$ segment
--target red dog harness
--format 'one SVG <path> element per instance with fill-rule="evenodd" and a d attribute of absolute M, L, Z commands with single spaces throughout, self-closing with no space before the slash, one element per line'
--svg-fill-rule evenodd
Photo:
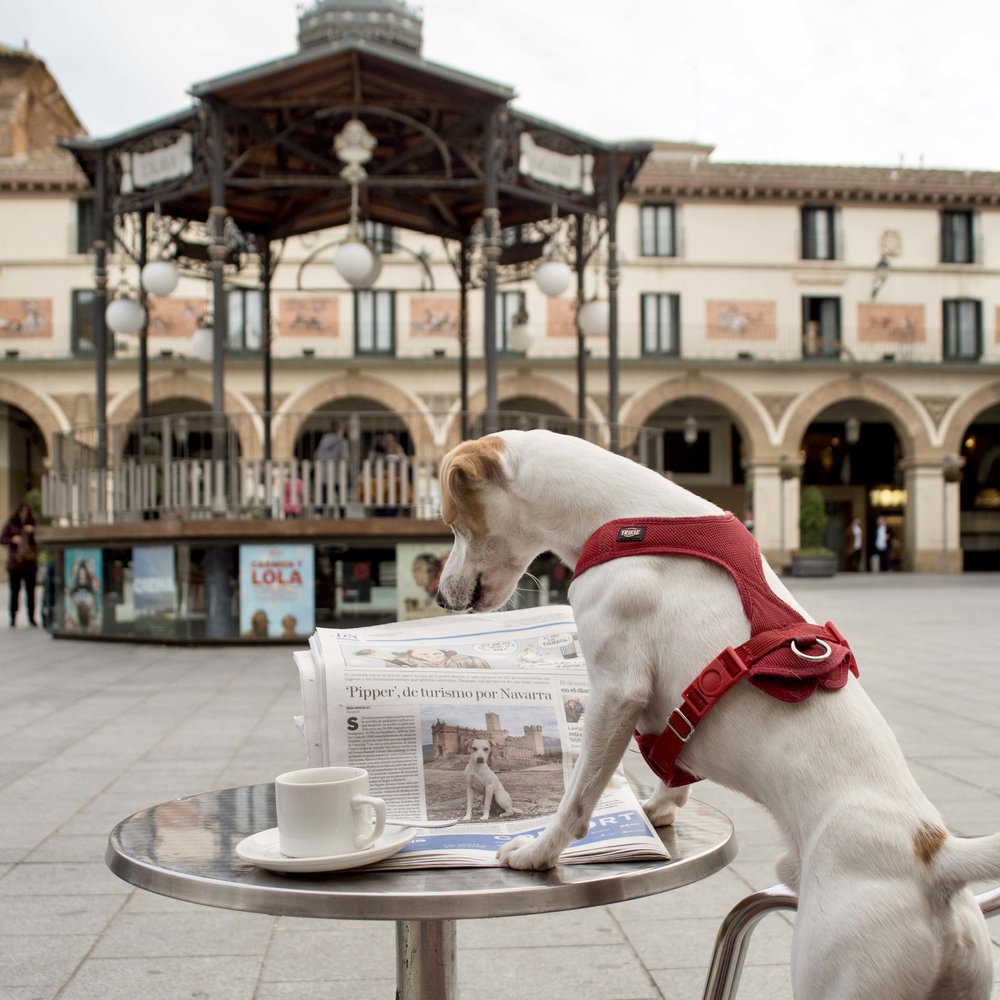
<path fill-rule="evenodd" d="M 847 641 L 832 623 L 821 626 L 810 623 L 774 593 L 764 577 L 761 552 L 754 538 L 731 513 L 716 516 L 614 520 L 602 526 L 586 541 L 575 569 L 574 579 L 593 566 L 623 556 L 663 554 L 689 556 L 710 561 L 725 569 L 734 580 L 751 627 L 751 638 L 737 648 L 726 647 L 683 692 L 681 704 L 670 713 L 665 730 L 659 735 L 634 733 L 642 754 L 653 771 L 671 788 L 701 779 L 679 768 L 676 761 L 700 721 L 728 690 L 743 677 L 773 698 L 792 703 L 807 699 L 819 688 L 836 691 L 847 683 L 848 671 L 858 675 L 857 666 Z"/>

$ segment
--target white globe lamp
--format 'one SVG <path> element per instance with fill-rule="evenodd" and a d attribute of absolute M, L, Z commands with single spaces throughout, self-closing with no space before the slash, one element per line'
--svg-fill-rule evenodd
<path fill-rule="evenodd" d="M 526 352 L 533 341 L 534 337 L 527 314 L 520 314 L 514 317 L 508 331 L 507 344 L 512 351 Z"/>
<path fill-rule="evenodd" d="M 196 359 L 206 362 L 212 362 L 214 350 L 214 330 L 212 326 L 203 323 L 196 330 L 191 339 L 191 353 Z"/>
<path fill-rule="evenodd" d="M 105 313 L 105 320 L 109 328 L 116 333 L 127 334 L 138 334 L 142 329 L 146 320 L 146 311 L 138 302 L 131 298 L 121 297 L 113 300 L 107 307 Z"/>
<path fill-rule="evenodd" d="M 535 273 L 535 281 L 542 292 L 549 297 L 558 296 L 568 289 L 572 280 L 573 272 L 569 265 L 563 260 L 549 259 L 540 264 Z"/>
<path fill-rule="evenodd" d="M 377 251 L 372 251 L 373 264 L 369 272 L 358 287 L 364 289 L 372 287 L 378 279 L 383 269 L 383 260 L 381 255 Z"/>
<path fill-rule="evenodd" d="M 610 324 L 610 309 L 609 304 L 606 300 L 596 299 L 591 299 L 579 307 L 578 314 L 578 323 L 584 335 L 597 336 L 607 335 Z"/>
<path fill-rule="evenodd" d="M 155 260 L 147 263 L 141 271 L 141 280 L 143 288 L 149 293 L 158 296 L 166 296 L 171 294 L 175 289 L 178 283 L 179 275 L 176 264 L 171 261 Z"/>
<path fill-rule="evenodd" d="M 333 265 L 343 280 L 354 288 L 362 289 L 369 287 L 374 273 L 376 277 L 376 256 L 366 244 L 356 238 L 349 238 L 336 249 L 333 256 Z"/>

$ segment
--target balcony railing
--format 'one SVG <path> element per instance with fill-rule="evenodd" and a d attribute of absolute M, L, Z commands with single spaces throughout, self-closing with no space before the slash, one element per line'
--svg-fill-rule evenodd
<path fill-rule="evenodd" d="M 58 525 L 121 524 L 155 518 L 199 519 L 218 518 L 238 519 L 359 518 L 390 514 L 432 521 L 439 516 L 438 472 L 441 458 L 454 442 L 454 414 L 345 413 L 332 411 L 265 416 L 245 414 L 217 416 L 202 411 L 71 430 L 56 436 L 53 461 L 42 482 L 43 514 Z M 500 429 L 545 429 L 577 435 L 606 446 L 611 428 L 559 416 L 506 411 L 497 415 Z M 640 462 L 663 472 L 663 430 L 650 428 L 619 428 L 619 439 Z M 344 424 L 350 447 L 350 460 L 312 461 L 317 439 L 336 422 Z M 265 423 L 271 426 L 272 457 L 264 457 Z M 390 434 L 396 440 L 398 455 L 379 450 Z M 484 431 L 482 417 L 472 421 L 475 436 Z"/>

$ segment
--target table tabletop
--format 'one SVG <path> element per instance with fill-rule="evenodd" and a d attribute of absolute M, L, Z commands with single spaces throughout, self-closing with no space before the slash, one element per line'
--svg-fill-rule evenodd
<path fill-rule="evenodd" d="M 658 831 L 671 857 L 659 860 L 560 865 L 546 872 L 522 872 L 500 867 L 379 871 L 375 868 L 318 874 L 286 874 L 270 872 L 240 860 L 234 849 L 243 838 L 276 825 L 272 782 L 209 792 L 165 802 L 138 812 L 117 824 L 110 836 L 105 860 L 116 875 L 141 888 L 182 900 L 231 909 L 292 916 L 397 920 L 443 920 L 531 914 L 617 902 L 677 888 L 704 878 L 725 867 L 737 854 L 732 824 L 722 812 L 693 799 L 680 811 L 675 825 Z"/>

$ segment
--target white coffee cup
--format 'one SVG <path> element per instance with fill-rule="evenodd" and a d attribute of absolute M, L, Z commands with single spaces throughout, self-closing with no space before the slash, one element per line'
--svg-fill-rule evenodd
<path fill-rule="evenodd" d="M 384 801 L 369 794 L 369 779 L 367 770 L 346 766 L 329 766 L 290 771 L 275 778 L 275 797 L 277 814 L 279 851 L 288 857 L 303 858 L 333 857 L 365 850 L 385 831 L 386 805 Z"/>

